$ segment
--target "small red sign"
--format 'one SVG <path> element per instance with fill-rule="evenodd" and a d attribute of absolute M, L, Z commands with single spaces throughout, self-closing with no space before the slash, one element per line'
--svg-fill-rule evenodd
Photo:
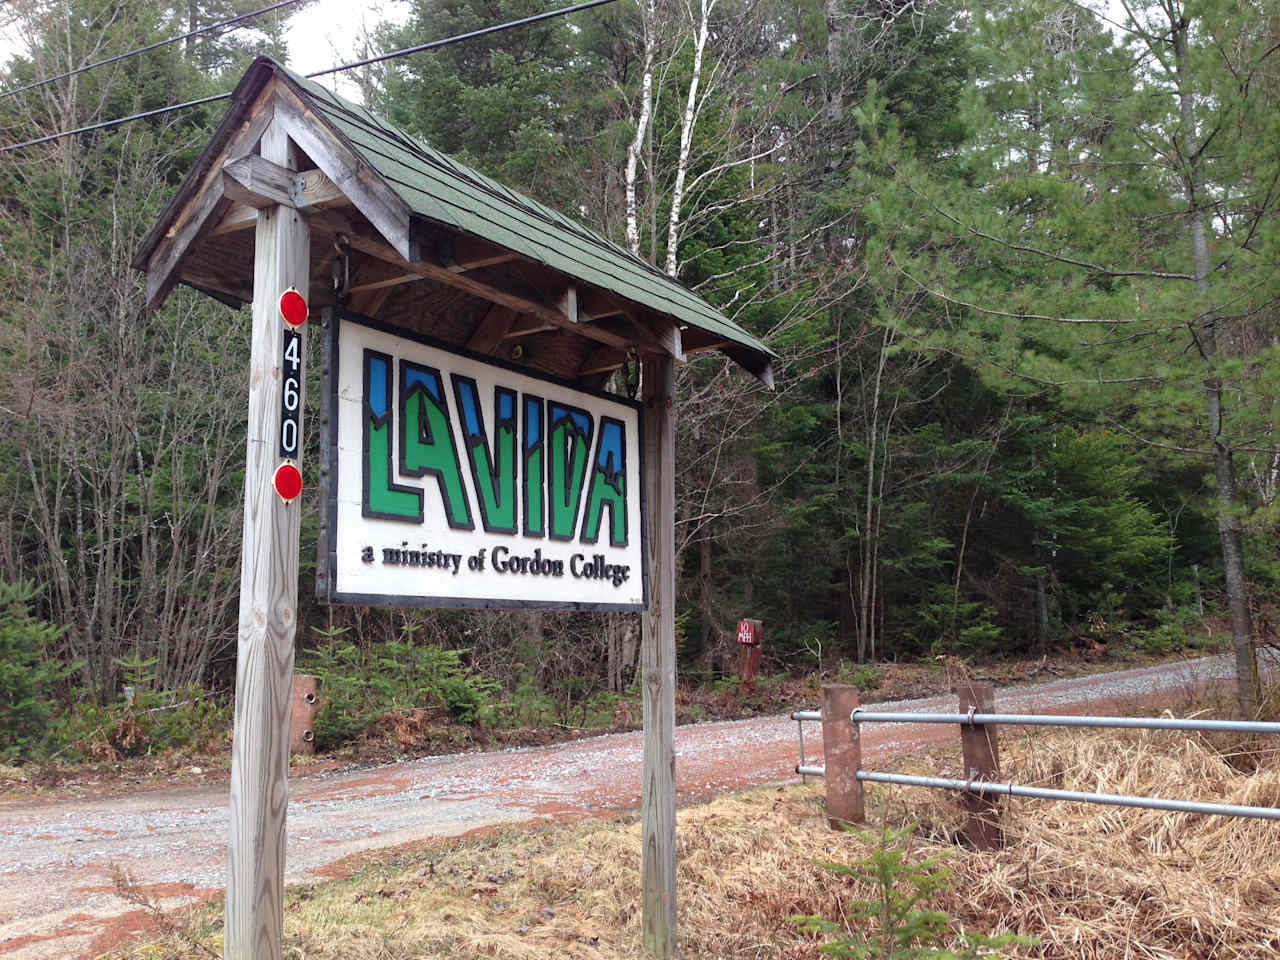
<path fill-rule="evenodd" d="M 278 466 L 273 478 L 273 484 L 278 495 L 286 502 L 296 499 L 302 491 L 303 481 L 300 471 L 293 463 L 285 462 Z"/>
<path fill-rule="evenodd" d="M 291 287 L 281 295 L 279 302 L 279 309 L 284 322 L 295 328 L 303 326 L 308 318 L 308 306 L 304 297 L 295 288 Z"/>
<path fill-rule="evenodd" d="M 745 646 L 760 646 L 762 641 L 761 632 L 762 625 L 760 620 L 742 620 L 738 622 L 737 642 Z"/>

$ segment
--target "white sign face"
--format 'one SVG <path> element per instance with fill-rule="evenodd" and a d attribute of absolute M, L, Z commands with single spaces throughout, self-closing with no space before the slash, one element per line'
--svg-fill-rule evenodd
<path fill-rule="evenodd" d="M 584 609 L 642 609 L 645 605 L 640 410 L 634 403 L 591 393 L 396 333 L 364 318 L 334 310 L 329 323 L 327 474 L 318 589 L 323 601 L 375 605 L 533 607 Z"/>

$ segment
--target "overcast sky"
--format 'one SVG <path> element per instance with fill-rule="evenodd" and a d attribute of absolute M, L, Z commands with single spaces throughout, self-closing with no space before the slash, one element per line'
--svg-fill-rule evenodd
<path fill-rule="evenodd" d="M 381 23 L 393 18 L 400 23 L 406 18 L 406 5 L 389 0 L 318 0 L 290 20 L 286 35 L 289 48 L 290 66 L 298 72 L 305 74 L 359 58 L 363 39 Z M 338 74 L 340 91 L 346 96 L 359 96 L 353 84 L 342 82 Z M 321 78 L 326 86 L 330 86 L 335 78 Z"/>
<path fill-rule="evenodd" d="M 402 22 L 407 15 L 406 4 L 390 0 L 317 0 L 301 12 L 293 16 L 287 25 L 286 38 L 289 46 L 290 66 L 305 74 L 359 58 L 363 39 L 381 23 L 390 20 Z M 0 24 L 0 61 L 19 51 L 15 33 L 10 24 Z M 353 84 L 342 82 L 340 74 L 335 78 L 325 78 L 323 82 L 330 87 L 337 78 L 340 91 L 349 96 L 359 96 Z M 262 6 L 269 5 L 270 0 L 263 0 Z"/>

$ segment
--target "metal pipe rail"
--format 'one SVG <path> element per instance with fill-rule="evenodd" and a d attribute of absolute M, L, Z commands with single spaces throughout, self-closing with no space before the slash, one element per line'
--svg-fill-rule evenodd
<path fill-rule="evenodd" d="M 971 781 L 876 772 L 857 770 L 856 777 L 859 781 L 884 783 L 961 791 L 985 797 L 989 795 L 999 796 L 1003 795 L 1055 800 L 1062 800 L 1192 813 L 1280 820 L 1280 808 L 1237 805 L 1175 800 L 1160 798 L 1042 788 L 984 781 Z M 807 771 L 816 775 L 823 767 Z"/>
<path fill-rule="evenodd" d="M 1280 723 L 1248 721 L 1058 715 L 1034 715 L 990 713 L 905 713 L 854 710 L 850 718 L 852 723 L 885 722 L 978 725 L 988 724 L 1107 728 L 1120 728 L 1280 734 Z M 820 719 L 820 715 L 810 718 L 811 711 L 793 713 L 793 719 Z"/>
<path fill-rule="evenodd" d="M 854 772 L 857 782 L 874 782 L 960 791 L 983 798 L 1006 796 L 1082 802 L 1190 813 L 1280 820 L 1280 808 L 1226 804 L 1045 788 L 972 779 L 964 780 L 885 773 L 859 769 Z M 1280 723 L 1248 721 L 1072 715 L 1038 715 L 991 713 L 921 713 L 856 710 L 849 715 L 851 723 L 914 723 L 955 724 L 963 726 L 998 725 L 1025 725 L 1088 728 L 1117 728 L 1265 734 L 1280 734 Z M 792 713 L 790 718 L 800 724 L 802 763 L 794 768 L 802 776 L 826 776 L 826 767 L 803 762 L 803 721 L 822 721 L 822 712 L 817 710 L 800 710 Z"/>

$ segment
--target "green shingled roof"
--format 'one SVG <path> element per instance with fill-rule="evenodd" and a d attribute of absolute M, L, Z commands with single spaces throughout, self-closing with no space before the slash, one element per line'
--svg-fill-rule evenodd
<path fill-rule="evenodd" d="M 721 338 L 747 351 L 727 350 L 758 374 L 775 354 L 761 342 L 690 291 L 649 264 L 572 219 L 501 184 L 414 138 L 367 110 L 277 64 L 272 64 L 399 196 L 415 214 L 493 242 L 566 275 L 608 291 Z"/>

